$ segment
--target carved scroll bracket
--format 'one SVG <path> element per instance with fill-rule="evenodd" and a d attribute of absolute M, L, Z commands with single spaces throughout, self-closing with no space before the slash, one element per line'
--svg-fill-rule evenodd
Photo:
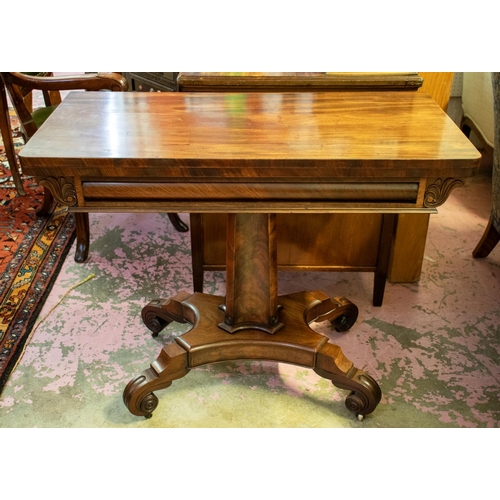
<path fill-rule="evenodd" d="M 443 179 L 439 178 L 427 186 L 424 197 L 424 207 L 436 207 L 442 205 L 447 199 L 452 190 L 457 187 L 463 186 L 463 180 L 451 178 Z"/>
<path fill-rule="evenodd" d="M 44 187 L 49 189 L 55 199 L 61 204 L 70 207 L 77 205 L 77 196 L 75 186 L 64 177 L 54 178 L 56 177 L 49 177 L 40 181 L 40 185 Z"/>

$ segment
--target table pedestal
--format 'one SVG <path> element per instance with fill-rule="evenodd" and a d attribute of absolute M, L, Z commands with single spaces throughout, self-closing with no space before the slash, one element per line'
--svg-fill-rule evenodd
<path fill-rule="evenodd" d="M 308 325 L 313 322 L 330 320 L 338 331 L 346 331 L 355 323 L 358 313 L 357 307 L 345 298 L 331 298 L 319 291 L 277 296 L 277 270 L 275 228 L 275 216 L 271 214 L 229 214 L 228 218 L 226 298 L 199 293 L 182 292 L 170 299 L 154 300 L 144 307 L 142 317 L 147 327 L 156 335 L 172 321 L 192 324 L 194 328 L 164 347 L 151 366 L 129 382 L 123 394 L 125 404 L 134 415 L 150 417 L 159 402 L 153 391 L 169 387 L 173 380 L 183 377 L 194 367 L 217 362 L 250 359 L 283 362 L 311 368 L 319 375 L 332 381 L 335 386 L 352 391 L 346 400 L 347 409 L 360 416 L 371 413 L 381 400 L 380 388 L 373 378 L 357 368 L 345 357 L 340 348 L 324 336 L 313 331 Z"/>

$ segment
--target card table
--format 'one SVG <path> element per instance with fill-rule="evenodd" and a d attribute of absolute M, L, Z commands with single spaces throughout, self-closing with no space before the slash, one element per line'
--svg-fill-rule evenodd
<path fill-rule="evenodd" d="M 381 388 L 370 375 L 357 368 L 329 338 L 314 331 L 309 324 L 328 320 L 339 332 L 351 329 L 357 320 L 358 308 L 345 297 L 331 297 L 316 289 L 283 296 L 277 293 L 276 213 L 383 213 L 382 263 L 374 281 L 383 287 L 394 230 L 399 213 L 435 213 L 451 191 L 477 172 L 481 156 L 453 122 L 428 95 L 411 92 L 348 92 L 274 93 L 149 93 L 74 92 L 69 94 L 19 154 L 24 174 L 35 176 L 39 184 L 50 190 L 56 200 L 76 214 L 87 212 L 148 212 L 227 213 L 226 297 L 183 291 L 172 297 L 153 300 L 143 308 L 142 319 L 155 336 L 172 321 L 192 324 L 191 330 L 163 347 L 156 360 L 124 388 L 124 402 L 133 415 L 151 417 L 159 401 L 154 392 L 166 388 L 198 366 L 217 362 L 244 359 L 272 360 L 309 367 L 339 388 L 350 391 L 344 404 L 359 418 L 372 412 L 381 400 Z"/>

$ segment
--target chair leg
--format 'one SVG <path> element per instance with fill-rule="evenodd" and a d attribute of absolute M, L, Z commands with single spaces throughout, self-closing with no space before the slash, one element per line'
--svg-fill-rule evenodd
<path fill-rule="evenodd" d="M 168 213 L 168 216 L 171 222 L 177 231 L 182 232 L 187 232 L 189 231 L 189 227 L 181 220 L 178 214 L 174 213 Z"/>
<path fill-rule="evenodd" d="M 80 213 L 75 213 L 76 231 L 76 248 L 74 260 L 78 263 L 84 263 L 88 259 L 90 238 L 89 217 L 89 213 Z"/>
<path fill-rule="evenodd" d="M 461 130 L 467 138 L 470 138 L 471 128 L 471 124 L 469 119 L 467 118 L 462 118 L 460 125 L 460 128 Z"/>
<path fill-rule="evenodd" d="M 12 177 L 16 188 L 19 195 L 25 195 L 23 184 L 16 158 L 15 150 L 12 136 L 12 132 L 5 87 L 2 82 L 0 84 L 0 129 L 3 142 Z"/>
<path fill-rule="evenodd" d="M 500 240 L 500 233 L 494 228 L 491 217 L 481 239 L 472 253 L 474 258 L 483 258 L 488 256 L 489 254 Z"/>

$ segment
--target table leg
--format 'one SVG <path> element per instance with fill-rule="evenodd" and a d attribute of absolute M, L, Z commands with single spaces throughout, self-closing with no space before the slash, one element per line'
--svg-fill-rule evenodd
<path fill-rule="evenodd" d="M 264 331 L 271 334 L 275 333 L 284 326 L 279 320 L 278 312 L 277 273 L 276 218 L 275 214 L 229 214 L 228 219 L 226 260 L 226 300 L 223 308 L 225 313 L 224 320 L 219 326 L 230 333 L 251 328 Z"/>
<path fill-rule="evenodd" d="M 331 298 L 319 291 L 277 296 L 277 282 L 275 216 L 264 214 L 237 214 L 228 216 L 227 271 L 226 298 L 206 294 L 181 292 L 172 299 L 151 301 L 143 310 L 142 315 L 144 322 L 155 336 L 172 321 L 192 324 L 193 328 L 170 344 L 166 345 L 151 366 L 129 382 L 124 392 L 124 403 L 134 415 L 150 417 L 159 402 L 153 391 L 169 387 L 173 380 L 183 377 L 194 367 L 217 362 L 250 359 L 269 360 L 289 363 L 311 368 L 319 375 L 332 381 L 337 387 L 351 391 L 346 400 L 347 409 L 360 416 L 371 413 L 381 400 L 381 391 L 374 379 L 354 366 L 343 354 L 340 347 L 330 342 L 328 338 L 313 331 L 308 324 L 317 321 L 330 321 L 338 331 L 348 331 L 355 322 L 358 312 L 357 307 L 345 298 Z"/>
<path fill-rule="evenodd" d="M 84 263 L 88 258 L 90 241 L 90 237 L 89 214 L 85 213 L 75 212 L 76 230 L 76 245 L 74 261 L 78 263 Z"/>
<path fill-rule="evenodd" d="M 378 260 L 374 280 L 373 305 L 378 307 L 382 306 L 385 290 L 389 265 L 395 230 L 398 218 L 398 214 L 384 214 L 383 217 L 380 240 Z"/>

